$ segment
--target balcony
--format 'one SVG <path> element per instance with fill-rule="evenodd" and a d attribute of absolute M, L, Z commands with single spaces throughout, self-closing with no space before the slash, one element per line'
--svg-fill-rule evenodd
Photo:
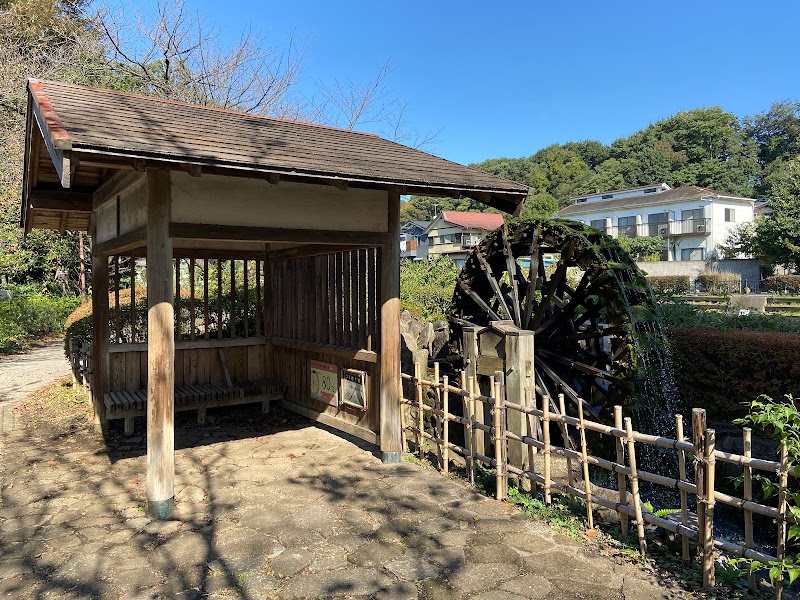
<path fill-rule="evenodd" d="M 697 219 L 677 220 L 667 222 L 653 223 L 645 223 L 638 225 L 618 226 L 612 227 L 607 230 L 608 234 L 614 237 L 618 237 L 622 235 L 629 237 L 672 237 L 694 235 L 710 235 L 710 218 Z"/>

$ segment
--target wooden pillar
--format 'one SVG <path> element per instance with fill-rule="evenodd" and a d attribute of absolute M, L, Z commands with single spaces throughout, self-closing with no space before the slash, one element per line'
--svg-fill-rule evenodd
<path fill-rule="evenodd" d="M 380 369 L 380 444 L 383 463 L 400 463 L 402 448 L 401 437 L 401 408 L 400 321 L 400 259 L 399 220 L 400 196 L 399 192 L 389 191 L 388 196 L 388 231 L 390 242 L 382 248 L 380 264 L 381 268 L 380 293 L 381 308 Z"/>
<path fill-rule="evenodd" d="M 507 398 L 509 402 L 517 404 L 525 404 L 525 389 L 534 387 L 533 371 L 534 359 L 534 332 L 529 330 L 509 331 L 505 336 L 505 373 Z M 527 459 L 527 450 L 521 442 L 509 440 L 508 445 L 508 461 L 512 466 L 526 470 L 530 468 Z M 522 413 L 515 411 L 508 411 L 506 426 L 507 430 L 519 436 L 526 435 L 526 423 Z"/>
<path fill-rule="evenodd" d="M 169 518 L 173 512 L 174 502 L 174 321 L 172 275 L 172 241 L 169 235 L 169 224 L 171 212 L 170 177 L 168 171 L 155 170 L 147 172 L 148 214 L 147 231 L 148 354 L 147 449 L 147 490 L 148 512 L 151 517 L 159 519 Z"/>
<path fill-rule="evenodd" d="M 265 340 L 265 374 L 268 376 L 274 376 L 273 346 L 271 340 L 274 333 L 274 321 L 272 276 L 272 259 L 267 257 L 263 262 L 263 275 L 264 279 L 263 288 L 263 328 Z"/>
<path fill-rule="evenodd" d="M 109 337 L 109 277 L 108 256 L 92 255 L 92 309 L 93 331 L 92 341 L 93 377 L 91 390 L 94 413 L 94 430 L 99 433 L 106 431 L 107 423 L 104 396 L 109 390 L 109 355 L 108 351 Z"/>

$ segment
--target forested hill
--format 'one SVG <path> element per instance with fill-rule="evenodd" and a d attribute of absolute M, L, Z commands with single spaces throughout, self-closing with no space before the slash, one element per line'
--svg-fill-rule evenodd
<path fill-rule="evenodd" d="M 674 187 L 696 185 L 750 197 L 767 197 L 788 163 L 800 156 L 800 102 L 780 102 L 758 115 L 740 118 L 718 107 L 704 108 L 679 113 L 607 145 L 592 140 L 551 145 L 526 158 L 495 158 L 471 166 L 531 186 L 532 194 L 525 205 L 527 214 L 549 215 L 569 203 L 570 198 L 582 194 L 664 182 Z M 470 201 L 414 197 L 403 207 L 404 217 L 411 219 L 425 219 L 444 209 L 486 210 L 484 205 Z"/>

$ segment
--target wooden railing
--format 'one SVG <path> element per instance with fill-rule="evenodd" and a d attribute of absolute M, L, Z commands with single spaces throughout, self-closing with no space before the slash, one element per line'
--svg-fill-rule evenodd
<path fill-rule="evenodd" d="M 413 436 L 420 458 L 424 458 L 426 442 L 435 446 L 438 469 L 449 472 L 451 459 L 458 455 L 464 460 L 470 482 L 475 485 L 478 464 L 495 470 L 497 498 L 502 500 L 508 496 L 509 475 L 542 488 L 545 502 L 550 504 L 554 491 L 582 499 L 586 505 L 589 527 L 593 529 L 593 510 L 596 506 L 615 511 L 619 516 L 623 535 L 627 537 L 629 520 L 634 521 L 641 553 L 646 553 L 645 523 L 681 536 L 683 560 L 690 561 L 690 542 L 696 542 L 700 553 L 704 588 L 715 586 L 715 551 L 767 563 L 785 559 L 788 521 L 793 520 L 787 510 L 788 478 L 797 474 L 789 468 L 785 443 L 781 446 L 779 462 L 751 457 L 751 430 L 743 430 L 743 455 L 716 450 L 715 430 L 707 428 L 704 409 L 693 409 L 691 439 L 685 439 L 681 414 L 675 416 L 676 439 L 633 431 L 630 417 L 623 418 L 621 406 L 614 409 L 614 427 L 584 419 L 581 402 L 577 418 L 564 413 L 563 396 L 558 398 L 561 413 L 552 413 L 550 398 L 545 398 L 540 408 L 532 389 L 525 389 L 523 398 L 506 398 L 502 370 L 490 378 L 491 396 L 480 395 L 475 379 L 465 381 L 463 371 L 458 380 L 466 382 L 467 389 L 451 385 L 447 376 L 441 377 L 436 363 L 431 379 L 426 364 L 416 363 L 414 376 L 403 374 L 403 379 L 410 382 L 415 393 L 413 399 L 404 399 L 404 449 L 407 445 L 406 434 Z M 680 521 L 663 518 L 645 510 L 640 491 L 640 481 L 677 491 L 680 497 Z M 716 502 L 741 510 L 745 541 L 743 545 L 720 539 L 714 531 L 714 509 Z M 673 454 L 678 473 L 676 478 L 642 470 L 637 464 L 637 446 L 658 447 Z M 736 497 L 717 490 L 716 465 L 719 461 L 742 467 L 744 479 L 743 497 Z M 757 470 L 777 477 L 777 506 L 770 506 L 753 500 L 753 478 Z M 767 547 L 756 548 L 753 533 L 753 515 L 768 517 L 777 523 L 775 554 Z M 589 479 L 589 465 L 616 474 L 617 489 L 600 495 L 595 494 Z M 616 450 L 614 460 L 591 455 L 585 439 L 588 432 L 611 438 Z M 579 450 L 554 444 L 551 439 L 551 424 L 568 439 L 570 429 L 577 431 Z M 527 450 L 527 460 L 523 468 L 510 464 L 507 451 L 509 443 L 521 443 Z M 552 478 L 552 461 L 555 456 L 565 458 L 568 473 L 566 481 Z M 507 425 L 509 413 L 522 414 L 525 431 L 520 434 L 509 431 Z M 452 424 L 463 431 L 464 447 L 451 442 Z M 486 454 L 478 452 L 477 435 L 487 435 Z M 533 458 L 536 452 L 543 453 L 542 472 L 537 472 Z M 694 479 L 687 478 L 687 455 L 693 457 Z M 776 594 L 779 599 L 783 589 L 783 574 L 776 579 Z M 491 424 L 481 422 L 485 406 L 491 410 Z M 690 519 L 689 503 L 696 504 L 696 519 Z M 749 583 L 752 590 L 756 582 L 751 574 Z M 572 470 L 576 462 L 581 468 L 577 473 Z M 451 409 L 458 404 L 460 415 Z"/>

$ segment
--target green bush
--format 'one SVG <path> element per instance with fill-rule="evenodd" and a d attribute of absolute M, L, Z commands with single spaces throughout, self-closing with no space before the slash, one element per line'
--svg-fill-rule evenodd
<path fill-rule="evenodd" d="M 765 278 L 763 283 L 768 292 L 779 294 L 783 294 L 787 293 L 796 295 L 800 293 L 800 275 L 780 275 Z"/>
<path fill-rule="evenodd" d="M 729 421 L 733 418 L 746 416 L 752 398 L 765 394 L 774 397 L 779 397 L 788 392 L 797 394 L 800 390 L 800 335 L 790 333 L 737 330 L 723 331 L 706 327 L 670 327 L 668 335 L 679 393 L 686 406 L 706 408 L 710 418 Z"/>
<path fill-rule="evenodd" d="M 416 318 L 426 322 L 444 319 L 451 304 L 454 288 L 459 270 L 449 258 L 441 256 L 422 261 L 406 261 L 401 264 L 400 282 L 401 292 L 401 308 L 410 312 Z"/>
<path fill-rule="evenodd" d="M 8 353 L 22 350 L 33 340 L 61 333 L 66 318 L 80 303 L 79 298 L 52 296 L 19 288 L 12 290 L 12 298 L 0 300 L 0 353 Z"/>
<path fill-rule="evenodd" d="M 708 310 L 688 303 L 682 299 L 671 296 L 658 296 L 661 315 L 667 327 L 708 327 L 724 331 L 729 331 L 737 329 L 770 332 L 800 333 L 800 318 L 789 316 L 752 311 L 749 315 L 743 316 L 712 310 Z"/>
<path fill-rule="evenodd" d="M 741 293 L 741 276 L 735 273 L 719 272 L 712 272 L 710 273 L 703 273 L 697 276 L 697 282 L 707 293 L 725 295 Z"/>
<path fill-rule="evenodd" d="M 689 275 L 669 275 L 667 276 L 647 276 L 646 279 L 654 292 L 660 294 L 684 294 L 689 292 L 691 283 Z"/>

